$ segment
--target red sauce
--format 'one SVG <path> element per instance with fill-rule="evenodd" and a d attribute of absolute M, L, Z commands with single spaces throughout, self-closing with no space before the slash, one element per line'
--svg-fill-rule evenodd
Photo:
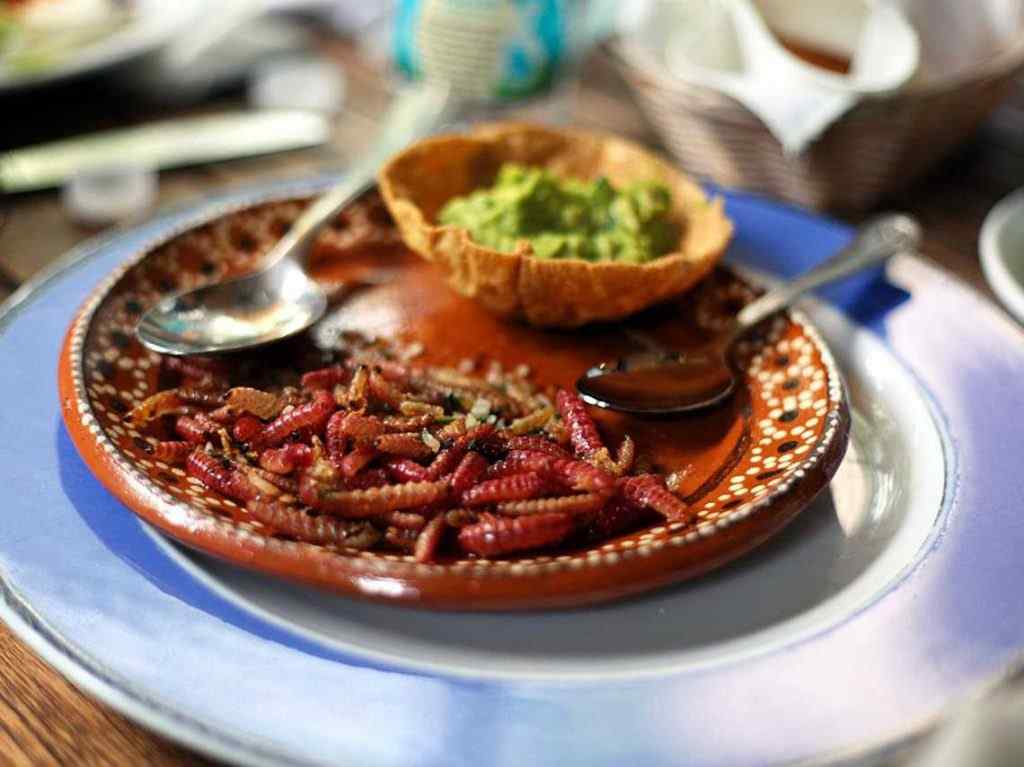
<path fill-rule="evenodd" d="M 729 388 L 733 379 L 722 358 L 713 351 L 705 354 L 700 353 L 686 355 L 681 362 L 667 361 L 655 366 L 606 373 L 587 381 L 587 391 L 624 407 L 640 409 L 659 409 L 684 408 L 714 400 Z"/>

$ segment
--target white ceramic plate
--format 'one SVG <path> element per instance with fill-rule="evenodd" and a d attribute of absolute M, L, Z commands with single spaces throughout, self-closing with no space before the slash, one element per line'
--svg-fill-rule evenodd
<path fill-rule="evenodd" d="M 980 236 L 979 247 L 982 270 L 989 285 L 1002 303 L 1019 321 L 1024 322 L 1024 188 L 1004 199 L 991 210 L 983 225 Z"/>
<path fill-rule="evenodd" d="M 386 605 L 339 601 L 335 596 L 241 569 L 177 545 L 153 532 L 168 554 L 221 595 L 271 621 L 347 653 L 366 656 L 392 666 L 470 677 L 589 679 L 651 677 L 726 664 L 789 645 L 832 626 L 863 607 L 899 575 L 935 533 L 948 469 L 943 435 L 929 403 L 910 374 L 872 333 L 856 326 L 838 312 L 820 304 L 812 310 L 812 320 L 830 342 L 850 389 L 852 422 L 849 452 L 830 488 L 779 539 L 751 556 L 752 561 L 697 580 L 684 589 L 661 590 L 645 597 L 589 609 L 530 614 L 527 618 L 399 609 Z"/>

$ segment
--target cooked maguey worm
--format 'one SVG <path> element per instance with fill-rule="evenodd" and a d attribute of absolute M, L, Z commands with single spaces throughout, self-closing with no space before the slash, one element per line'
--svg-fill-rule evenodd
<path fill-rule="evenodd" d="M 694 516 L 658 474 L 633 474 L 638 448 L 626 434 L 612 457 L 582 400 L 567 390 L 540 392 L 525 378 L 526 371 L 507 376 L 500 365 L 491 365 L 485 379 L 452 369 L 414 365 L 383 342 L 345 336 L 355 350 L 333 358 L 341 361 L 292 378 L 270 376 L 287 384 L 271 389 L 231 383 L 232 370 L 222 362 L 206 359 L 165 363 L 166 370 L 181 377 L 178 387 L 153 394 L 129 413 L 130 423 L 150 433 L 138 448 L 160 462 L 185 465 L 186 472 L 212 490 L 239 502 L 267 534 L 323 546 L 395 550 L 423 563 L 455 556 L 496 557 L 568 543 L 575 546 L 604 541 L 659 517 L 689 523 Z"/>

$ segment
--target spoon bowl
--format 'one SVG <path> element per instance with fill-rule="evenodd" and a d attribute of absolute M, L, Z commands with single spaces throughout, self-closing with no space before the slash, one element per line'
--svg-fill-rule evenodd
<path fill-rule="evenodd" d="M 169 297 L 161 301 L 143 317 L 137 327 L 137 335 L 146 346 L 162 354 L 181 355 L 224 353 L 282 340 L 307 328 L 322 316 L 327 306 L 326 295 L 317 283 L 308 277 L 296 262 L 285 259 L 267 270 Z"/>
<path fill-rule="evenodd" d="M 725 401 L 734 392 L 736 380 L 724 358 L 722 349 L 716 345 L 682 352 L 646 351 L 591 368 L 576 382 L 577 389 L 582 399 L 589 404 L 605 408 L 614 403 L 614 409 L 647 416 L 671 415 L 693 409 L 711 407 Z"/>

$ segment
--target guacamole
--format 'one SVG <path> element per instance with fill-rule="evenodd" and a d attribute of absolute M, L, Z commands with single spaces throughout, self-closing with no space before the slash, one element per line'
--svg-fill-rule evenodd
<path fill-rule="evenodd" d="M 680 233 L 678 226 L 668 219 L 672 195 L 666 186 L 650 181 L 641 181 L 617 190 L 603 177 L 591 182 L 559 178 L 545 169 L 506 163 L 501 167 L 493 186 L 451 200 L 440 210 L 439 223 L 466 228 L 477 243 L 504 252 L 512 252 L 519 240 L 531 242 L 536 257 L 548 259 L 582 259 L 590 261 L 612 261 L 637 264 L 648 262 L 670 251 L 678 244 Z"/>

